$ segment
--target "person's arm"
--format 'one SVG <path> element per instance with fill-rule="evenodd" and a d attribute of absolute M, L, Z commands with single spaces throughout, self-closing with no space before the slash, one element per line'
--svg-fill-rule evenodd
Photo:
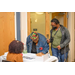
<path fill-rule="evenodd" d="M 69 44 L 70 40 L 70 34 L 67 28 L 66 29 L 65 31 L 66 35 L 66 40 L 61 44 L 60 45 L 61 49 L 62 48 Z"/>

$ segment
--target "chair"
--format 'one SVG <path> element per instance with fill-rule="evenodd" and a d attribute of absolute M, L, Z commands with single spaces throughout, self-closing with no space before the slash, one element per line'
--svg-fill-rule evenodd
<path fill-rule="evenodd" d="M 2 60 L 2 62 L 10 62 L 12 61 Z"/>

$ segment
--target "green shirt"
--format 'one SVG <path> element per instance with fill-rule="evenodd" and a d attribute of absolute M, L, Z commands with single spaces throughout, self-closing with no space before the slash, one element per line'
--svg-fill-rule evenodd
<path fill-rule="evenodd" d="M 61 30 L 59 29 L 55 36 L 54 35 L 56 31 L 57 30 L 53 30 L 52 35 L 52 37 L 54 37 L 53 41 L 52 46 L 53 48 L 57 48 L 58 44 L 59 46 L 61 41 L 62 35 Z"/>

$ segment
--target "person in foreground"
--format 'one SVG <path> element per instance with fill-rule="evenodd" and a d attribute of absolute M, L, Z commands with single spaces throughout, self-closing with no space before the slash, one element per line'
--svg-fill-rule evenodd
<path fill-rule="evenodd" d="M 9 45 L 9 49 L 6 60 L 8 61 L 15 62 L 23 62 L 22 54 L 21 53 L 23 52 L 24 46 L 23 48 L 23 43 L 19 41 L 16 40 L 12 41 Z"/>
<path fill-rule="evenodd" d="M 30 53 L 34 53 L 38 56 L 41 56 L 47 53 L 48 53 L 49 47 L 49 46 L 46 40 L 45 36 L 42 35 L 42 34 L 34 32 L 32 32 L 27 38 L 27 43 L 26 41 L 27 48 L 27 52 Z"/>
<path fill-rule="evenodd" d="M 51 20 L 51 24 L 52 28 L 50 32 L 51 34 L 50 38 L 51 36 L 50 40 L 47 40 L 47 43 L 51 43 L 51 45 L 52 55 L 58 57 L 59 61 L 59 62 L 63 62 L 66 61 L 67 57 L 68 57 L 69 47 L 70 38 L 70 34 L 67 28 L 62 25 L 59 24 L 59 20 L 55 18 Z"/>

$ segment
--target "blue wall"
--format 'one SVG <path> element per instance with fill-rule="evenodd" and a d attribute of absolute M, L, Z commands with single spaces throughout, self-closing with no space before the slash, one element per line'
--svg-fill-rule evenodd
<path fill-rule="evenodd" d="M 17 33 L 17 40 L 21 41 L 21 33 L 20 22 L 20 12 L 16 12 L 16 19 L 17 25 L 16 23 Z"/>

